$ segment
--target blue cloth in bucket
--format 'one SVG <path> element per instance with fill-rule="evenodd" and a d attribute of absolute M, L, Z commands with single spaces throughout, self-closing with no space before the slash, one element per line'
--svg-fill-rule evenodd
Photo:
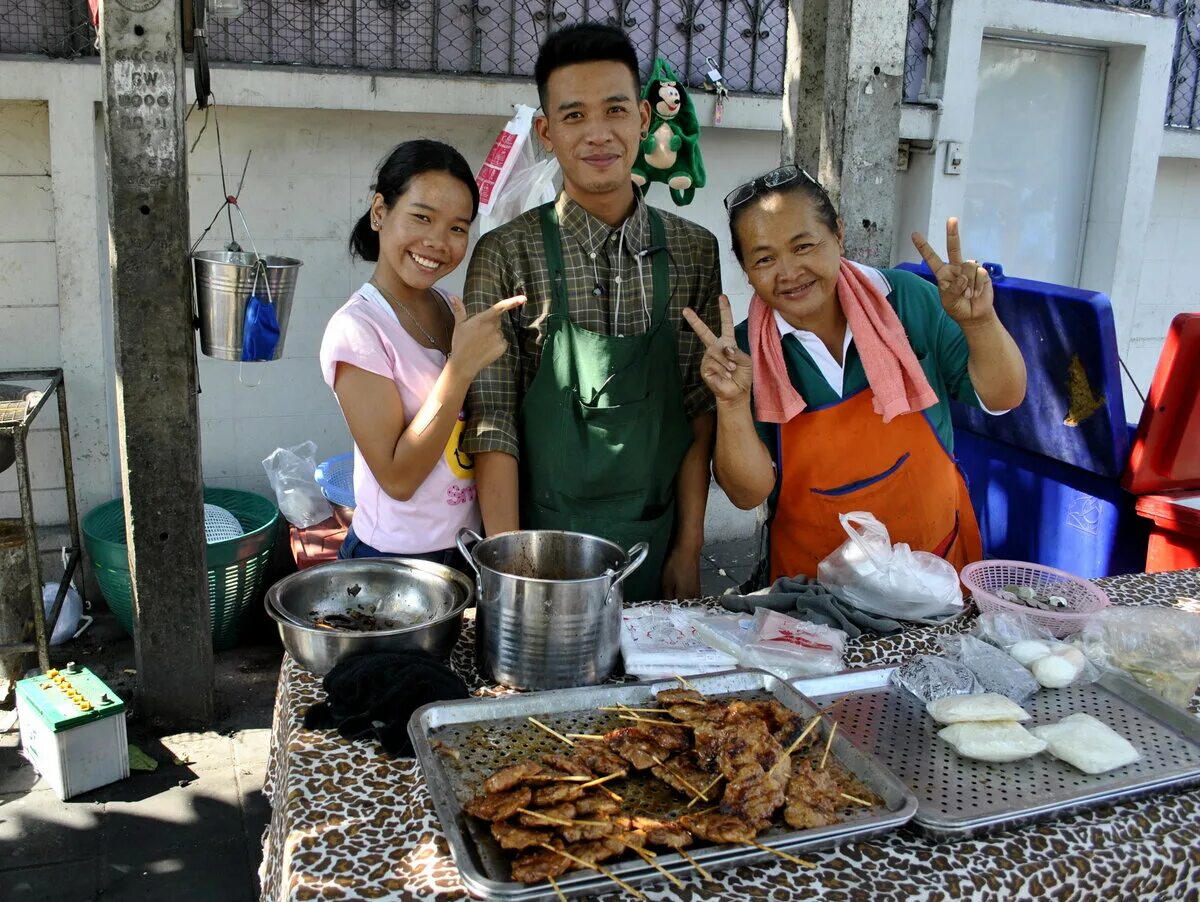
<path fill-rule="evenodd" d="M 271 360 L 279 341 L 281 332 L 274 305 L 268 301 L 262 300 L 256 295 L 252 295 L 247 304 L 243 330 L 242 362 Z"/>

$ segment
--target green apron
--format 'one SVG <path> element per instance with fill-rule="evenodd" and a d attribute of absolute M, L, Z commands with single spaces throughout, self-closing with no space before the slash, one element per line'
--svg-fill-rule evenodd
<path fill-rule="evenodd" d="M 661 598 L 661 572 L 674 527 L 676 477 L 693 435 L 685 414 L 677 348 L 677 331 L 667 317 L 670 292 L 666 252 L 659 252 L 652 257 L 653 305 L 651 325 L 645 334 L 623 337 L 602 335 L 578 327 L 570 318 L 558 215 L 552 203 L 540 208 L 543 242 L 552 285 L 552 305 L 547 321 L 540 366 L 521 405 L 519 415 L 521 454 L 521 519 L 524 528 L 575 531 L 603 537 L 627 549 L 641 540 L 651 545 L 646 561 L 624 584 L 627 601 Z M 652 208 L 649 212 L 651 244 L 666 246 L 662 219 Z"/>

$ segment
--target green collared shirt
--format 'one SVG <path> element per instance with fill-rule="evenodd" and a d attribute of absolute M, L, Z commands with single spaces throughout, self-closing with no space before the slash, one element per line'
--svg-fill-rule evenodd
<path fill-rule="evenodd" d="M 502 326 L 509 348 L 498 361 L 481 371 L 468 392 L 462 448 L 471 453 L 500 451 L 519 457 L 517 410 L 539 367 L 552 294 L 537 208 L 480 237 L 468 268 L 464 301 L 469 315 L 477 314 L 500 300 L 524 293 L 527 303 L 503 316 Z M 642 200 L 621 228 L 605 225 L 561 192 L 555 204 L 560 220 L 571 320 L 580 327 L 604 335 L 637 335 L 646 332 L 654 302 L 651 258 L 638 256 L 650 244 L 647 208 Z M 689 420 L 713 410 L 714 400 L 699 374 L 704 345 L 682 318 L 682 310 L 689 306 L 715 331 L 719 330 L 720 261 L 716 238 L 705 229 L 674 214 L 659 210 L 664 226 L 670 279 L 669 319 L 678 332 L 678 356 L 684 392 L 685 414 Z"/>

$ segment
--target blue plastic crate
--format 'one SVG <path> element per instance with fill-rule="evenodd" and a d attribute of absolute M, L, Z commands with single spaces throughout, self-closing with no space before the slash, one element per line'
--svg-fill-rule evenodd
<path fill-rule="evenodd" d="M 315 471 L 315 479 L 327 500 L 338 505 L 353 508 L 355 503 L 353 478 L 354 454 L 350 452 L 335 456 L 321 463 Z"/>

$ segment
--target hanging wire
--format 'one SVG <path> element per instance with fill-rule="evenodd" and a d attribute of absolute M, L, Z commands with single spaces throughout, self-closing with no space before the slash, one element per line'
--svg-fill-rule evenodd
<path fill-rule="evenodd" d="M 211 96 L 210 69 L 206 41 L 206 8 L 205 0 L 192 0 L 193 17 L 194 59 L 195 103 L 202 109 L 207 109 Z"/>
<path fill-rule="evenodd" d="M 1123 358 L 1118 353 L 1118 358 L 1120 365 L 1142 402 L 1145 404 L 1147 399 L 1134 378 Z"/>

